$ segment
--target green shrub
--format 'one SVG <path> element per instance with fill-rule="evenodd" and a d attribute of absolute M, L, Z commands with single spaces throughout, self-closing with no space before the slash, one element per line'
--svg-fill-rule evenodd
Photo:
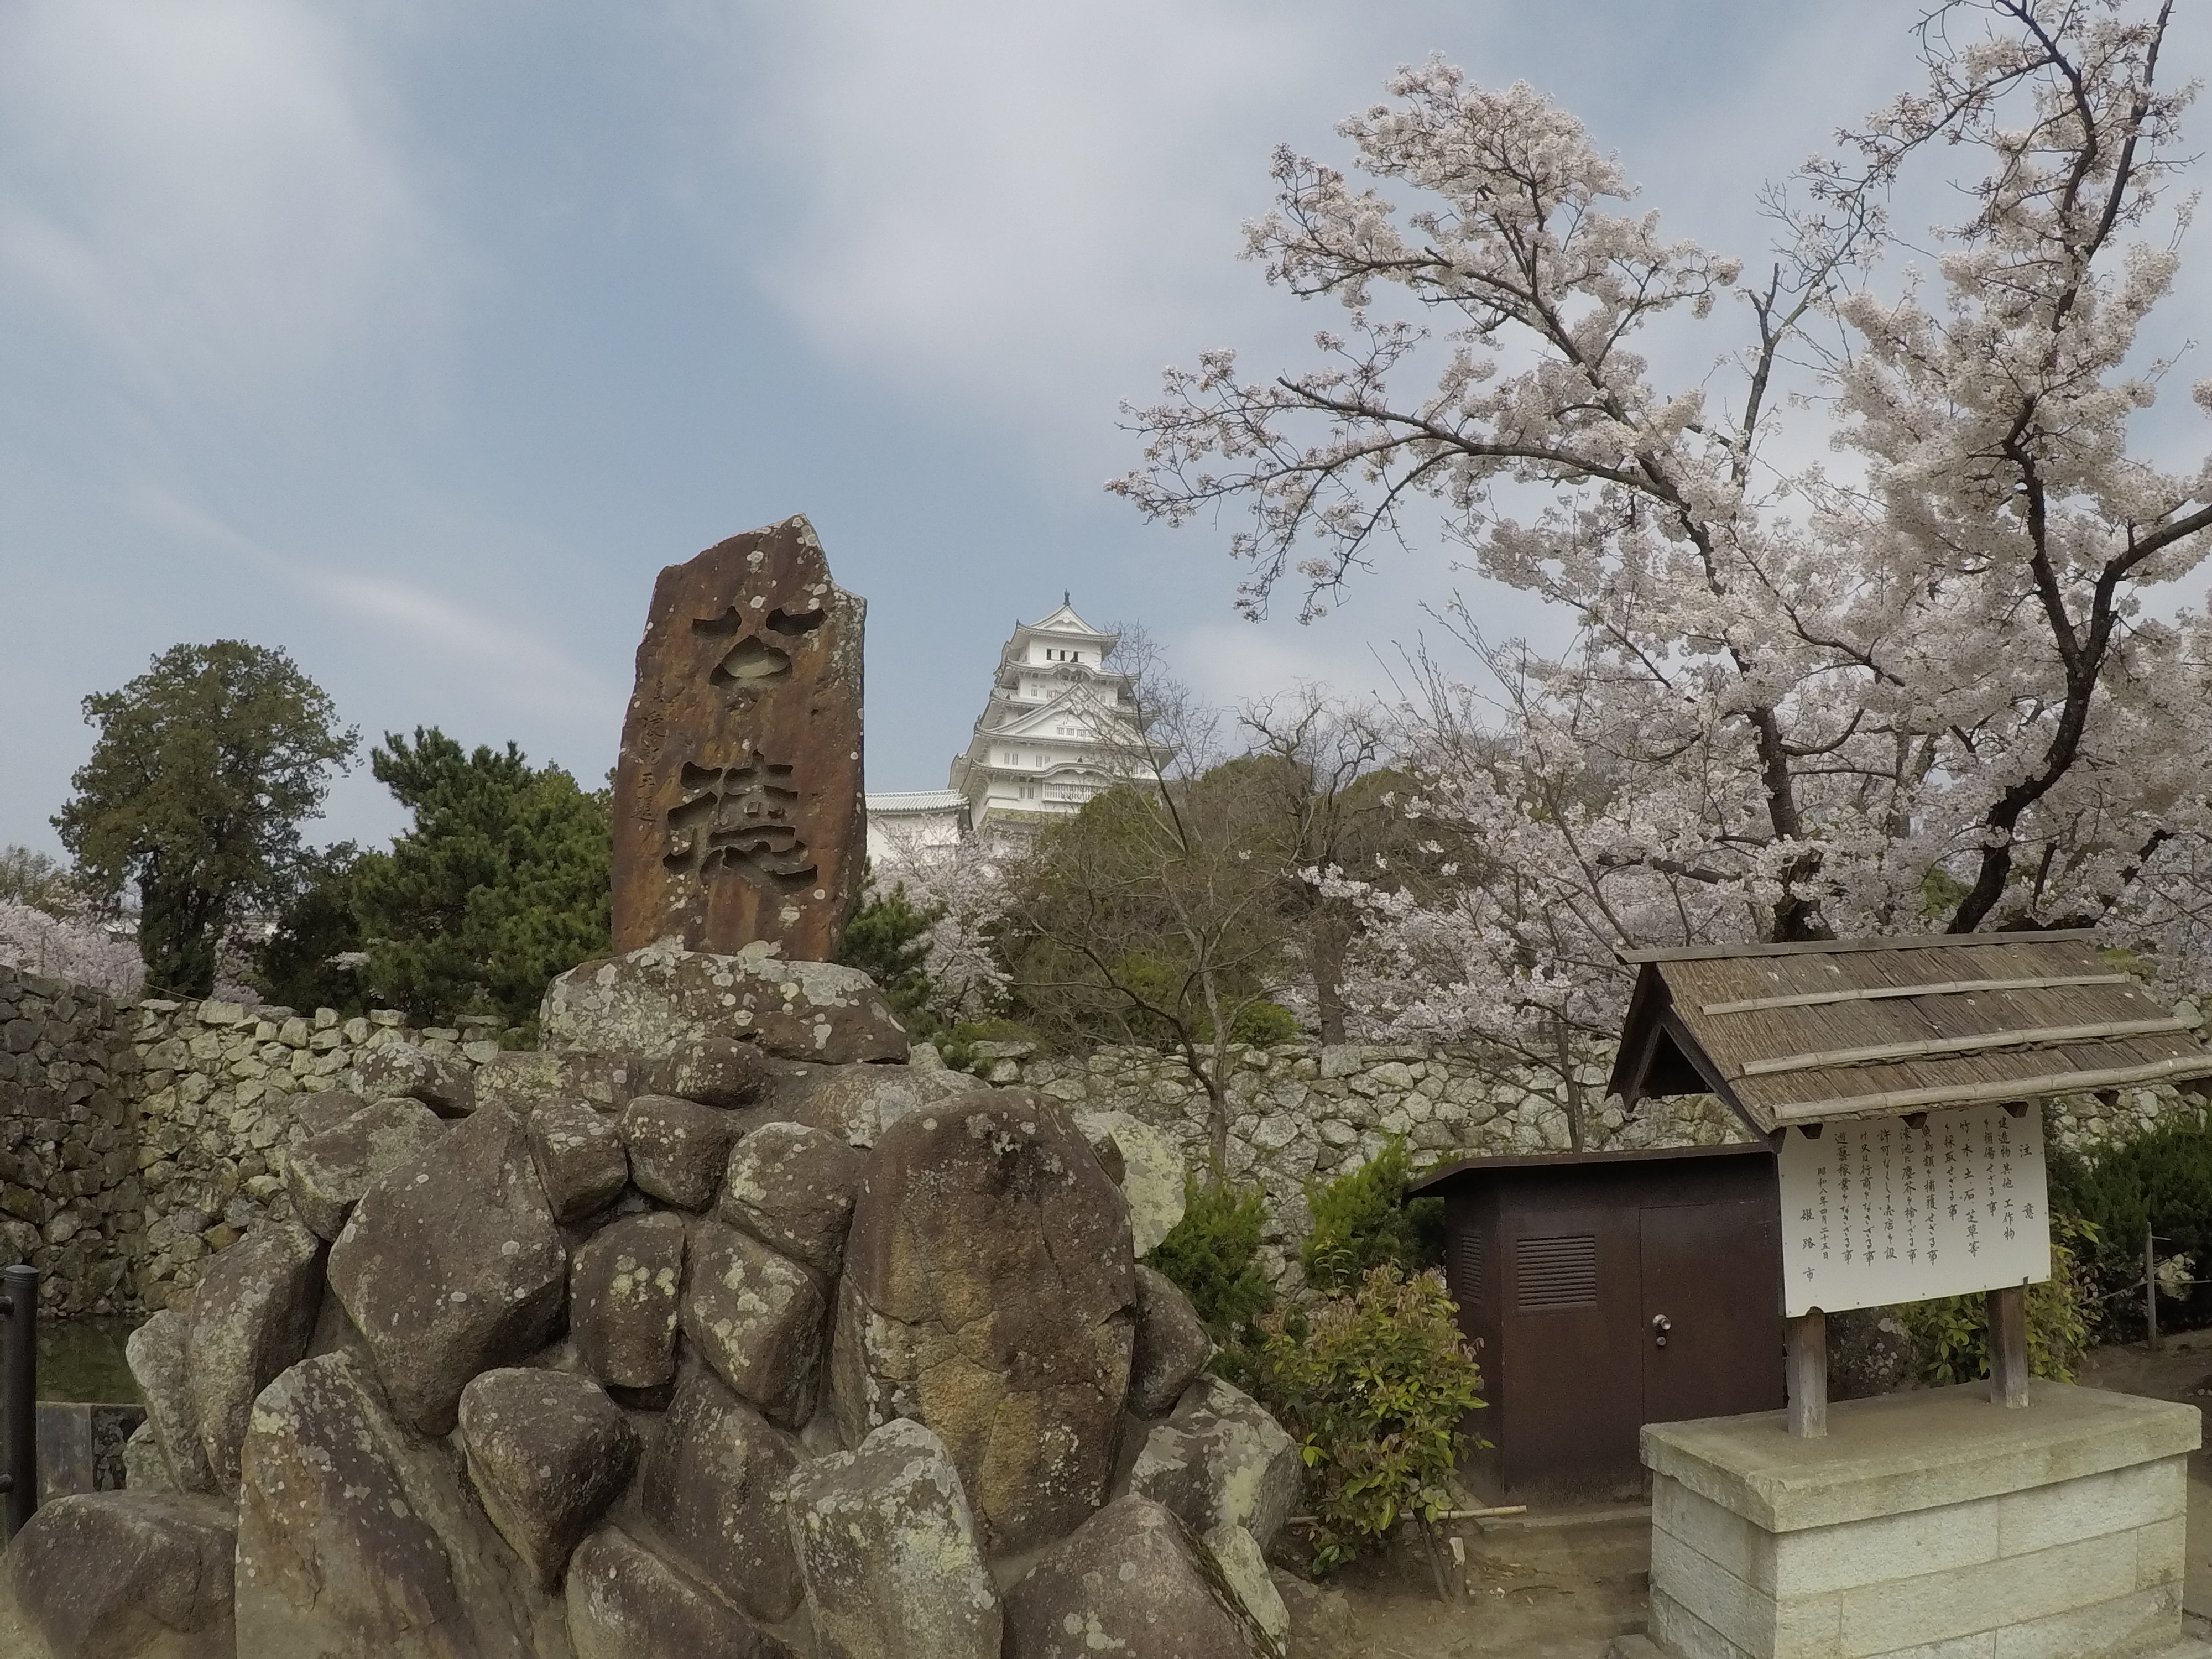
<path fill-rule="evenodd" d="M 1231 1023 L 1231 1034 L 1232 1041 L 1258 1047 L 1269 1047 L 1294 1041 L 1304 1034 L 1296 1015 L 1274 1002 L 1262 1001 L 1251 1004 L 1238 1013 Z"/>
<path fill-rule="evenodd" d="M 1218 1348 L 1211 1368 L 1231 1382 L 1248 1389 L 1255 1380 L 1261 1333 L 1255 1321 L 1273 1304 L 1273 1290 L 1257 1258 L 1265 1212 L 1264 1194 L 1257 1186 L 1241 1190 L 1219 1179 L 1201 1182 L 1195 1174 L 1186 1176 L 1184 1216 L 1145 1259 L 1146 1263 L 1181 1287 Z"/>
<path fill-rule="evenodd" d="M 2051 1224 L 2051 1278 L 2027 1287 L 2025 1301 L 2027 1349 L 2033 1375 L 2070 1382 L 2074 1367 L 2089 1347 L 2096 1296 L 2078 1257 L 2096 1246 L 2095 1226 L 2072 1218 L 2054 1216 Z M 1914 1342 L 1922 1381 L 1939 1385 L 1973 1381 L 1989 1375 L 1986 1298 L 1979 1293 L 1901 1304 L 1890 1311 Z"/>
<path fill-rule="evenodd" d="M 2156 1234 L 2159 1256 L 2187 1255 L 2195 1263 L 2197 1278 L 2212 1261 L 2212 1131 L 2200 1117 L 2167 1124 L 2083 1156 L 2071 1153 L 2045 1134 L 2052 1212 L 2081 1217 L 2092 1231 L 2075 1249 L 2087 1278 L 2103 1296 L 2104 1335 L 2135 1339 L 2143 1334 L 2142 1297 L 2119 1293 L 2141 1281 L 2146 1232 Z M 2199 1285 L 2185 1297 L 2160 1297 L 2160 1323 L 2171 1329 L 2212 1325 L 2212 1294 Z"/>
<path fill-rule="evenodd" d="M 1042 1049 L 1046 1046 L 1036 1029 L 1010 1019 L 994 1018 L 958 1023 L 935 1040 L 941 1057 L 949 1069 L 969 1071 L 975 1061 L 971 1045 L 981 1042 L 1017 1042 L 1031 1043 Z"/>
<path fill-rule="evenodd" d="M 1301 1250 L 1301 1265 L 1309 1285 L 1322 1291 L 1344 1291 L 1360 1283 L 1373 1267 L 1389 1263 L 1409 1275 L 1440 1264 L 1442 1257 L 1443 1203 L 1436 1199 L 1406 1200 L 1406 1189 L 1413 1174 L 1410 1156 L 1402 1138 L 1394 1137 L 1380 1153 L 1358 1169 L 1328 1183 L 1307 1182 L 1306 1195 L 1314 1222 L 1313 1231 Z"/>
<path fill-rule="evenodd" d="M 1462 1431 L 1467 1413 L 1482 1407 L 1480 1376 L 1440 1274 L 1426 1271 L 1409 1277 L 1388 1262 L 1367 1272 L 1352 1294 L 1331 1297 L 1298 1320 L 1272 1314 L 1263 1319 L 1261 1395 L 1300 1441 L 1310 1504 L 1317 1524 L 1312 1535 L 1314 1571 L 1325 1573 L 1375 1545 L 1406 1515 L 1430 1523 L 1452 1504 L 1448 1482 L 1469 1438 Z"/>

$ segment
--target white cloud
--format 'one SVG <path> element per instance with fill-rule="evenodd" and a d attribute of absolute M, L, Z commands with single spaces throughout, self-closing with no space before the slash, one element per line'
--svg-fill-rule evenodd
<path fill-rule="evenodd" d="M 362 52 L 322 9 L 289 0 L 33 0 L 0 12 L 0 290 L 80 330 L 132 396 L 253 403 L 292 377 L 330 367 L 383 324 L 422 321 L 420 281 L 434 239 L 399 161 L 386 99 Z"/>
<path fill-rule="evenodd" d="M 568 719 L 599 720 L 622 704 L 626 693 L 542 638 L 452 598 L 380 570 L 359 567 L 343 568 L 276 553 L 206 510 L 167 492 L 148 490 L 138 497 L 138 516 L 179 544 L 195 546 L 292 587 L 313 614 L 335 619 L 348 634 L 356 623 L 367 623 L 405 651 L 428 663 L 467 665 L 469 683 L 485 701 Z"/>

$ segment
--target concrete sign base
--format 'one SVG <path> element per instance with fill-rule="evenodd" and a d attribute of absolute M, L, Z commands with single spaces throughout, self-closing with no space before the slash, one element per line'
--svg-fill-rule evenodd
<path fill-rule="evenodd" d="M 2037 1380 L 2026 1410 L 1992 1405 L 1982 1382 L 1833 1405 L 1824 1439 L 1790 1437 L 1781 1413 L 1646 1425 L 1640 1443 L 1654 1486 L 1650 1638 L 1668 1659 L 2108 1659 L 2161 1652 L 2180 1643 L 2187 1456 L 2201 1442 L 2201 1416 L 2195 1407 Z"/>

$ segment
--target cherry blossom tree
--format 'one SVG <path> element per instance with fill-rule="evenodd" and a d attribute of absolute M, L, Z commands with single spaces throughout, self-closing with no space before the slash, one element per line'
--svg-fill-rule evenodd
<path fill-rule="evenodd" d="M 1765 199 L 1779 241 L 1760 269 L 1666 235 L 1578 120 L 1525 85 L 1486 90 L 1440 60 L 1399 72 L 1385 101 L 1340 125 L 1370 184 L 1285 149 L 1275 155 L 1275 208 L 1249 228 L 1249 251 L 1277 286 L 1343 311 L 1308 367 L 1252 378 L 1225 349 L 1168 373 L 1163 401 L 1128 414 L 1146 441 L 1144 465 L 1109 486 L 1158 520 L 1239 513 L 1243 607 L 1256 615 L 1290 581 L 1310 618 L 1393 543 L 1440 526 L 1482 575 L 1534 594 L 1572 617 L 1572 645 L 1554 655 L 1486 637 L 1464 605 L 1451 620 L 1486 670 L 1479 690 L 1430 672 L 1405 750 L 1425 780 L 1419 808 L 1485 848 L 1488 871 L 1443 897 L 1342 884 L 1367 909 L 1365 1000 L 1388 1028 L 1510 1037 L 1534 1054 L 1618 1018 L 1617 945 L 2092 925 L 2175 962 L 2198 952 L 2211 706 L 2205 622 L 2178 602 L 2212 543 L 2212 466 L 2168 471 L 2130 451 L 2129 420 L 2157 400 L 2171 367 L 2141 347 L 2144 322 L 2172 288 L 2191 202 L 2178 198 L 2182 114 L 2196 90 L 2160 78 L 2172 9 L 2117 0 L 1950 0 L 1921 27 L 1923 84 L 1869 118 Z M 1934 176 L 1965 208 L 1956 222 L 1911 238 L 1892 225 L 1892 204 Z M 1665 385 L 1650 361 L 1710 360 L 1716 370 Z"/>

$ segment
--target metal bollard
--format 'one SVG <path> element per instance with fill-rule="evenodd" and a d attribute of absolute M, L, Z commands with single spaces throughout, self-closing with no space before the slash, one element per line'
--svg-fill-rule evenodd
<path fill-rule="evenodd" d="M 33 1516 L 38 1506 L 36 1401 L 36 1355 L 39 1271 L 24 1264 L 0 1269 L 0 1542 L 11 1539 Z"/>

